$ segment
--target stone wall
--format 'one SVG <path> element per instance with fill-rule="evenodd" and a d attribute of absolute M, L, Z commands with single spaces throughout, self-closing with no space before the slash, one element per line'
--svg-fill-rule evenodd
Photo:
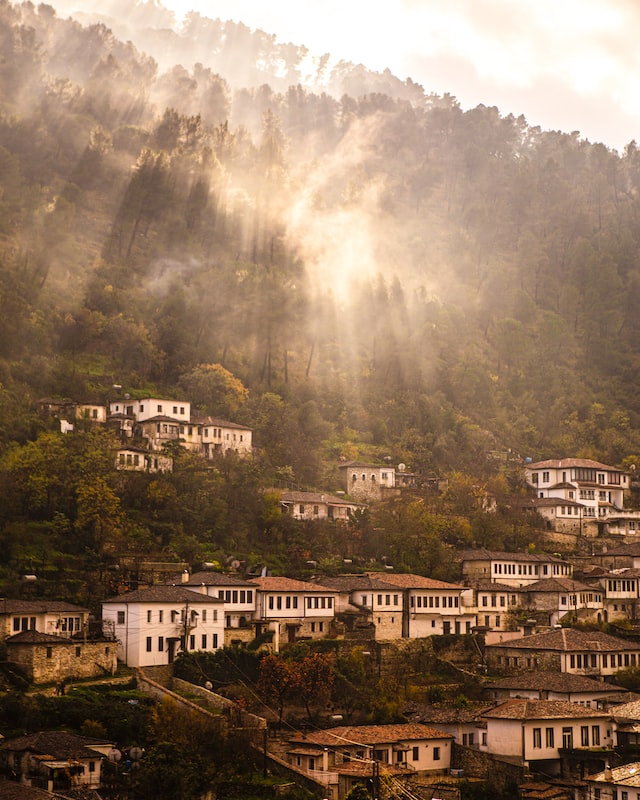
<path fill-rule="evenodd" d="M 86 642 L 73 642 L 66 640 L 59 643 L 44 644 L 10 643 L 7 648 L 9 661 L 21 667 L 32 682 L 37 684 L 58 683 L 66 679 L 77 679 L 99 677 L 116 674 L 117 666 L 117 643 L 112 641 Z"/>
<path fill-rule="evenodd" d="M 488 786 L 500 792 L 523 782 L 525 774 L 524 767 L 511 761 L 498 758 L 491 754 L 472 748 L 453 743 L 451 768 L 455 770 L 463 770 L 462 776 L 479 778 L 485 780 Z"/>

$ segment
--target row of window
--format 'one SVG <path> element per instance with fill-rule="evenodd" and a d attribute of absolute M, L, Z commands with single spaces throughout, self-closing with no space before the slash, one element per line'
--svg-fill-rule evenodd
<path fill-rule="evenodd" d="M 239 604 L 253 603 L 253 590 L 218 590 L 218 598 L 227 603 Z"/>
<path fill-rule="evenodd" d="M 637 667 L 639 660 L 636 653 L 613 654 L 601 653 L 602 664 L 602 668 L 631 667 Z M 588 654 L 570 654 L 570 668 L 593 668 L 597 667 L 597 654 Z"/>
<path fill-rule="evenodd" d="M 602 797 L 601 790 L 599 787 L 595 787 L 593 796 L 594 800 L 605 800 Z M 621 790 L 620 795 L 620 800 L 631 800 L 631 797 L 628 791 L 624 790 Z M 611 791 L 611 800 L 619 800 L 618 790 L 614 788 Z M 636 800 L 640 800 L 640 792 L 635 793 Z"/>
<path fill-rule="evenodd" d="M 12 628 L 14 632 L 18 632 L 32 630 L 36 630 L 36 616 L 16 616 L 12 618 Z M 56 630 L 70 633 L 81 630 L 81 617 L 59 617 L 56 623 Z"/>
<path fill-rule="evenodd" d="M 164 652 L 165 648 L 165 636 L 157 636 L 157 652 Z M 208 645 L 208 634 L 202 634 L 200 638 L 200 649 L 206 650 Z M 196 635 L 192 634 L 189 637 L 189 650 L 196 650 Z M 146 652 L 152 652 L 153 648 L 153 637 L 149 636 L 146 639 Z M 211 648 L 215 650 L 218 646 L 218 634 L 211 634 Z"/>
<path fill-rule="evenodd" d="M 599 725 L 592 725 L 591 728 L 587 725 L 580 726 L 580 742 L 582 747 L 599 747 L 601 741 Z M 562 727 L 562 748 L 572 748 L 574 739 L 573 730 L 571 726 Z M 555 729 L 548 726 L 545 730 L 545 744 L 546 748 L 555 748 Z M 532 734 L 533 738 L 533 749 L 542 749 L 542 728 L 533 728 Z"/>
<path fill-rule="evenodd" d="M 498 604 L 498 599 L 500 607 L 505 607 L 507 603 L 507 599 L 505 595 L 501 595 L 497 597 L 494 593 L 490 597 L 490 605 L 495 608 Z M 481 603 L 482 607 L 487 607 L 489 604 L 489 597 L 486 595 L 481 595 Z M 517 603 L 517 599 L 516 595 L 511 595 L 510 604 L 515 606 Z"/>
<path fill-rule="evenodd" d="M 415 605 L 418 608 L 459 608 L 459 595 L 439 596 L 419 596 L 411 596 L 411 607 L 414 608 L 414 600 L 416 601 Z M 399 596 L 394 595 L 394 599 Z M 378 598 L 382 597 L 378 594 Z"/>
<path fill-rule="evenodd" d="M 622 476 L 620 472 L 608 472 L 610 473 L 599 472 L 595 469 L 581 468 L 575 468 L 572 472 L 571 480 L 576 482 L 597 483 L 601 485 L 620 485 Z M 532 484 L 545 483 L 550 483 L 550 471 L 542 471 L 541 473 L 533 472 L 531 476 L 531 480 Z M 562 482 L 567 483 L 567 474 L 564 470 L 562 473 Z M 554 481 L 558 479 L 554 474 Z"/>
<path fill-rule="evenodd" d="M 636 580 L 612 580 L 610 579 L 607 581 L 608 591 L 613 592 L 627 592 L 635 594 L 636 592 Z"/>
<path fill-rule="evenodd" d="M 174 609 L 170 611 L 170 620 L 172 624 L 184 623 L 185 619 L 185 615 L 184 608 L 180 611 Z M 208 610 L 205 608 L 198 612 L 192 609 L 190 615 L 191 622 L 195 622 L 198 616 L 204 624 L 208 619 Z M 126 612 L 123 610 L 117 610 L 117 625 L 124 625 L 126 618 Z M 160 608 L 157 612 L 157 623 L 164 624 L 164 610 Z M 153 612 L 149 608 L 146 612 L 146 622 L 150 624 L 153 622 Z M 218 622 L 218 609 L 211 609 L 211 621 Z"/>

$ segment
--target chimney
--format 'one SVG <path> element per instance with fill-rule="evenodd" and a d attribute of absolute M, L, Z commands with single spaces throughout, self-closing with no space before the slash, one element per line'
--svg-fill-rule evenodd
<path fill-rule="evenodd" d="M 200 590 L 201 594 L 206 595 L 207 595 L 206 585 L 203 582 L 200 587 Z"/>
<path fill-rule="evenodd" d="M 184 584 L 188 582 L 189 580 L 190 575 L 188 570 L 186 569 L 182 572 L 181 581 Z"/>

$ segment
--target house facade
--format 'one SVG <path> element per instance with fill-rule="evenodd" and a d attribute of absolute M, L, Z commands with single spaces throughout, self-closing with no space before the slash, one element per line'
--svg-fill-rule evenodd
<path fill-rule="evenodd" d="M 624 695 L 626 690 L 612 684 L 575 674 L 543 671 L 523 673 L 491 681 L 485 685 L 483 692 L 485 697 L 495 700 L 505 700 L 510 698 L 534 700 L 557 700 L 566 701 L 589 707 L 598 707 L 613 695 Z"/>
<path fill-rule="evenodd" d="M 224 601 L 180 586 L 164 586 L 158 585 L 109 599 L 102 604 L 103 629 L 106 636 L 116 640 L 118 645 L 118 659 L 128 666 L 139 667 L 167 664 L 172 663 L 179 651 L 215 651 L 224 645 Z"/>
<path fill-rule="evenodd" d="M 478 548 L 480 549 L 462 551 L 461 560 L 462 572 L 466 582 L 471 584 L 475 581 L 482 580 L 494 581 L 517 588 L 526 586 L 544 578 L 557 577 L 573 577 L 573 568 L 571 563 L 556 556 L 542 553 L 515 553 Z"/>
<path fill-rule="evenodd" d="M 580 621 L 591 620 L 601 622 L 604 605 L 604 594 L 599 585 L 593 586 L 568 578 L 549 578 L 535 582 L 522 589 L 522 605 L 527 610 L 545 612 L 545 624 L 554 626 L 562 620 Z"/>
<path fill-rule="evenodd" d="M 611 750 L 614 744 L 613 721 L 610 713 L 564 701 L 509 700 L 480 715 L 486 726 L 486 743 L 479 748 L 494 755 L 515 759 L 525 767 L 550 774 L 561 774 L 561 758 L 577 750 L 583 750 L 585 755 L 601 759 L 602 764 L 606 759 L 606 750 Z"/>
<path fill-rule="evenodd" d="M 309 582 L 282 577 L 267 576 L 253 579 L 250 581 L 256 588 L 256 606 L 255 619 L 257 636 L 268 631 L 273 631 L 273 644 L 275 651 L 279 650 L 280 643 L 293 643 L 302 637 L 315 639 L 327 637 L 335 619 L 337 591 L 327 587 Z"/>
<path fill-rule="evenodd" d="M 525 468 L 525 479 L 535 498 L 548 501 L 546 505 L 541 504 L 536 508 L 553 529 L 588 535 L 597 535 L 600 530 L 610 525 L 616 528 L 618 533 L 629 532 L 632 522 L 634 533 L 640 521 L 640 512 L 624 511 L 624 500 L 630 489 L 630 476 L 623 470 L 589 459 L 569 458 L 547 460 L 528 464 Z"/>
<path fill-rule="evenodd" d="M 495 669 L 504 673 L 538 670 L 553 671 L 593 677 L 606 677 L 614 675 L 618 670 L 640 666 L 640 643 L 611 636 L 600 631 L 581 631 L 570 628 L 563 628 L 493 644 L 485 644 L 486 661 Z"/>
<path fill-rule="evenodd" d="M 348 522 L 357 511 L 366 508 L 364 504 L 348 500 L 344 497 L 318 492 L 309 492 L 273 489 L 268 491 L 274 492 L 278 495 L 282 512 L 298 520 L 326 520 L 338 522 Z"/>
<path fill-rule="evenodd" d="M 397 778 L 419 774 L 446 774 L 450 768 L 453 735 L 418 723 L 391 725 L 346 726 L 317 731 L 291 738 L 288 754 L 289 763 L 324 784 L 328 790 L 326 796 L 334 800 L 342 800 L 355 784 L 389 775 Z"/>
<path fill-rule="evenodd" d="M 510 626 L 510 620 L 509 613 L 515 611 L 521 604 L 521 593 L 519 589 L 496 581 L 484 580 L 477 580 L 462 591 L 462 601 L 468 614 L 475 613 L 478 627 L 500 631 L 508 630 Z"/>
<path fill-rule="evenodd" d="M 85 630 L 88 623 L 89 610 L 63 601 L 1 599 L 0 604 L 0 639 L 27 631 L 36 631 L 56 636 L 68 637 L 75 633 Z"/>
<path fill-rule="evenodd" d="M 369 502 L 379 500 L 393 492 L 396 484 L 394 467 L 386 465 L 382 466 L 363 462 L 353 461 L 339 465 L 342 486 L 347 494 L 352 498 L 361 502 Z"/>

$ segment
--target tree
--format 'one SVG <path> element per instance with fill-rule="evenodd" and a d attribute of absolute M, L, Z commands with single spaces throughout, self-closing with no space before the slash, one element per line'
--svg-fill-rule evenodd
<path fill-rule="evenodd" d="M 260 662 L 259 675 L 257 686 L 258 692 L 265 698 L 275 697 L 277 701 L 278 715 L 278 723 L 281 725 L 285 704 L 293 692 L 295 675 L 292 664 L 279 655 L 270 654 L 263 657 Z"/>
<path fill-rule="evenodd" d="M 241 409 L 248 397 L 249 392 L 240 380 L 220 364 L 200 364 L 181 376 L 179 381 L 180 385 L 200 413 L 233 420 Z"/>

